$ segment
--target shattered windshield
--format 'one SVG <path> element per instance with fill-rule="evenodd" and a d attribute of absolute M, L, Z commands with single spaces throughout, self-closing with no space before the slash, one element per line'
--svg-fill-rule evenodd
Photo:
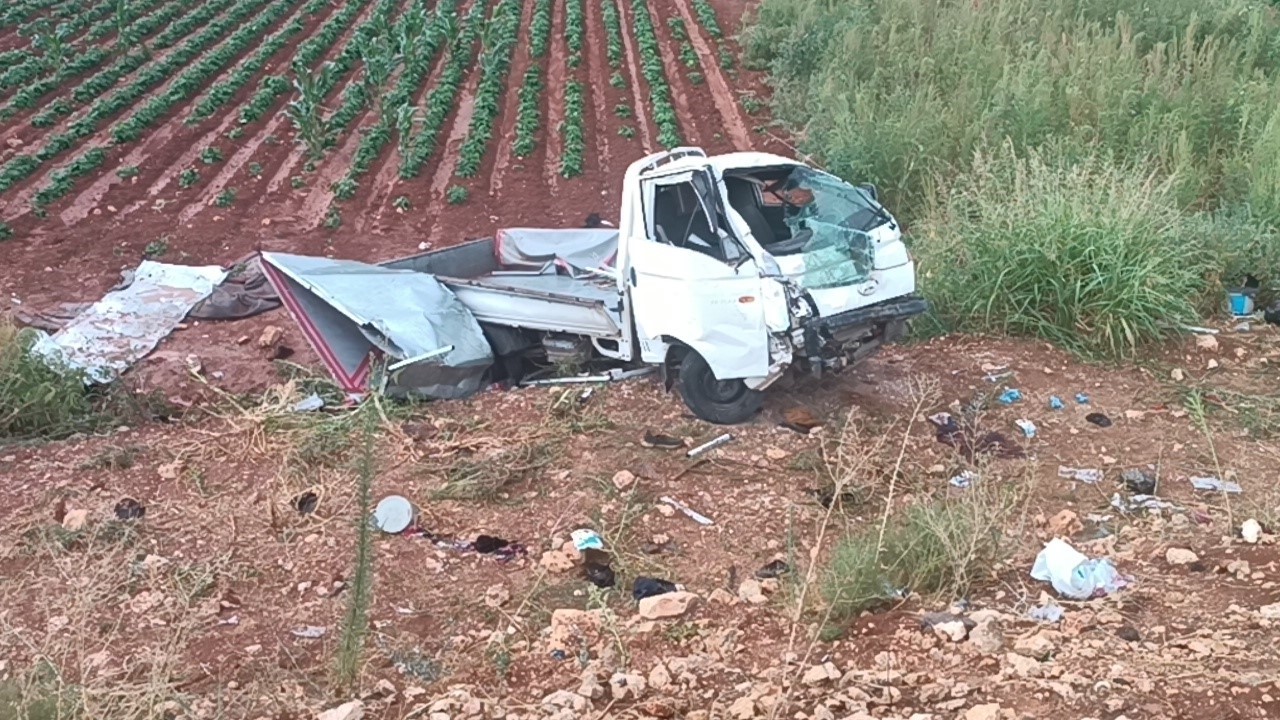
<path fill-rule="evenodd" d="M 888 217 L 863 191 L 831 175 L 801 165 L 792 170 L 783 181 L 768 189 L 785 204 L 783 220 L 790 229 L 793 239 L 801 242 L 805 269 L 799 281 L 805 288 L 816 289 L 860 284 L 870 277 L 874 261 L 874 242 L 867 231 L 887 221 Z"/>

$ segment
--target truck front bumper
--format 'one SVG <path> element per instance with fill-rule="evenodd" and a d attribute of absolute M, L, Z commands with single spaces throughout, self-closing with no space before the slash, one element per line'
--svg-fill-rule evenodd
<path fill-rule="evenodd" d="M 929 308 L 927 301 L 916 295 L 907 295 L 880 303 L 828 316 L 813 317 L 802 326 L 804 351 L 811 372 L 820 375 L 825 367 L 838 368 L 846 364 L 855 363 L 872 353 L 886 342 L 898 339 L 905 331 L 906 322 L 912 318 L 926 313 Z"/>

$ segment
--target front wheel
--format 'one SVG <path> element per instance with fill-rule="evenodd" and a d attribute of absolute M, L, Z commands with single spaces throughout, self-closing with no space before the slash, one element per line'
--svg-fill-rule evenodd
<path fill-rule="evenodd" d="M 679 391 L 686 405 L 700 418 L 713 424 L 732 425 L 746 422 L 759 412 L 763 405 L 763 393 L 747 387 L 741 379 L 723 380 L 717 379 L 706 361 L 697 353 L 690 349 L 681 362 L 679 376 Z"/>

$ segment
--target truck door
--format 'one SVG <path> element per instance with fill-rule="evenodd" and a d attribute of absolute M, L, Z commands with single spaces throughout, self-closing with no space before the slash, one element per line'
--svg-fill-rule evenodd
<path fill-rule="evenodd" d="M 768 341 L 759 273 L 753 259 L 731 233 L 716 186 L 708 170 L 699 170 L 644 180 L 641 193 L 648 236 L 629 238 L 627 275 L 632 311 L 644 361 L 663 362 L 668 345 L 662 338 L 673 338 L 691 347 L 704 358 L 718 379 L 762 377 L 769 373 Z"/>

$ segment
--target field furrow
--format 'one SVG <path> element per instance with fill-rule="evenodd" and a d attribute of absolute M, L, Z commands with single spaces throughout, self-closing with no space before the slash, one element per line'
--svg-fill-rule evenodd
<path fill-rule="evenodd" d="M 488 176 L 488 194 L 493 197 L 501 191 L 503 179 L 514 157 L 525 158 L 534 152 L 540 124 L 540 101 L 542 94 L 542 69 L 539 62 L 546 54 L 550 30 L 551 0 L 538 0 L 525 3 L 519 25 L 530 29 L 525 35 L 527 42 L 518 43 L 512 65 L 512 77 L 522 78 L 519 87 L 506 93 L 499 126 L 503 128 Z"/>
<path fill-rule="evenodd" d="M 704 0 L 692 0 L 698 15 L 697 21 L 689 6 L 690 0 L 665 0 L 665 4 L 675 8 L 688 30 L 688 37 L 698 57 L 712 100 L 716 107 L 722 127 L 737 150 L 748 150 L 752 148 L 752 141 L 738 103 L 726 79 L 722 65 L 726 62 L 722 58 L 729 58 L 728 65 L 732 67 L 732 54 L 726 55 L 721 46 L 722 33 L 710 5 Z M 703 31 L 711 35 L 711 43 L 703 35 Z M 717 45 L 713 53 L 712 42 Z"/>
<path fill-rule="evenodd" d="M 567 0 L 553 0 L 553 15 L 551 39 L 547 64 L 547 80 L 545 91 L 547 100 L 546 147 L 543 165 L 543 180 L 552 188 L 558 187 L 560 179 L 560 166 L 563 150 L 562 128 L 565 115 L 565 96 L 568 79 L 567 57 L 568 53 L 565 36 Z"/>
<path fill-rule="evenodd" d="M 623 56 L 627 73 L 625 83 L 632 91 L 632 116 L 636 121 L 644 154 L 651 154 L 656 147 L 655 139 L 657 132 L 651 115 L 647 110 L 646 95 L 647 83 L 640 69 L 640 59 L 631 30 L 632 23 L 625 4 L 628 0 L 605 0 L 615 4 L 620 28 L 621 40 L 624 50 Z"/>

